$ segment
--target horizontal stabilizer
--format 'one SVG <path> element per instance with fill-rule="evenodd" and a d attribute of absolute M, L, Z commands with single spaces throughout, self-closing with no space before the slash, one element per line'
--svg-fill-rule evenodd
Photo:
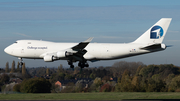
<path fill-rule="evenodd" d="M 142 47 L 139 49 L 150 50 L 158 48 L 161 48 L 161 44 L 152 44 L 154 45 L 144 46 L 146 47 Z"/>
<path fill-rule="evenodd" d="M 159 50 L 163 49 L 163 50 L 167 48 L 167 47 L 171 47 L 170 46 L 166 46 L 166 45 L 161 43 L 158 43 L 150 45 L 143 47 L 139 48 L 141 49 L 148 50 L 154 50 L 161 49 Z"/>

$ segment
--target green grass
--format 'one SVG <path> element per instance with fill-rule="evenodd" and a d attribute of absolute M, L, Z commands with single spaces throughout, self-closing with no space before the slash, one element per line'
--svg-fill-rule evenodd
<path fill-rule="evenodd" d="M 111 92 L 109 93 L 56 93 L 38 94 L 0 94 L 0 100 L 41 100 L 39 99 L 44 100 L 113 100 L 130 99 L 180 99 L 180 93 L 176 92 Z"/>

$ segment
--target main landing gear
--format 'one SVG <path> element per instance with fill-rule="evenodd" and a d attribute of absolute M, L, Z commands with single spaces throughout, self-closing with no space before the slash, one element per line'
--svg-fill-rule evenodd
<path fill-rule="evenodd" d="M 80 68 L 89 67 L 89 64 L 86 62 L 79 62 L 78 65 Z"/>
<path fill-rule="evenodd" d="M 89 63 L 88 65 L 87 61 L 80 61 L 78 64 L 78 65 L 81 69 L 85 67 L 89 67 Z M 72 61 L 70 61 L 72 60 L 68 61 L 68 65 L 70 65 L 70 68 L 74 69 L 74 66 Z"/>
<path fill-rule="evenodd" d="M 72 60 L 68 61 L 68 65 L 70 65 L 70 69 L 71 67 L 74 71 L 74 66 L 72 61 L 70 61 Z"/>

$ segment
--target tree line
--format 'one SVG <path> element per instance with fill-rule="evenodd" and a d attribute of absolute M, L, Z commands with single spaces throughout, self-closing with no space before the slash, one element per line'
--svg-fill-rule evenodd
<path fill-rule="evenodd" d="M 22 67 L 20 67 L 20 63 L 18 61 L 17 65 L 17 69 L 15 66 L 15 61 L 13 61 L 12 64 L 11 69 L 9 66 L 9 62 L 6 62 L 5 69 L 1 68 L 0 69 L 0 91 L 5 88 L 6 84 L 10 83 L 9 80 L 10 82 L 10 78 L 19 78 L 23 80 L 24 79 L 26 79 L 31 78 L 31 77 L 27 71 L 25 65 L 25 64 L 24 62 Z"/>
<path fill-rule="evenodd" d="M 25 64 L 24 62 L 21 69 L 19 61 L 17 64 L 17 68 L 15 68 L 15 61 L 13 61 L 12 63 L 11 70 L 9 67 L 9 62 L 6 63 L 5 72 L 6 73 L 22 73 L 22 75 L 25 75 L 26 73 L 26 69 Z"/>
<path fill-rule="evenodd" d="M 75 67 L 74 72 L 73 70 L 69 68 L 65 68 L 61 65 L 56 68 L 39 67 L 35 68 L 27 68 L 25 73 L 31 76 L 31 78 L 23 78 L 22 77 L 23 81 L 21 84 L 16 84 L 13 89 L 15 91 L 27 93 L 40 93 L 47 92 L 45 93 L 54 92 L 65 92 L 63 93 L 70 92 L 179 92 L 180 90 L 180 69 L 179 67 L 172 64 L 150 65 L 146 65 L 141 62 L 131 62 L 121 61 L 113 64 L 112 66 L 108 67 L 97 67 L 85 68 L 81 71 L 79 67 Z M 73 80 L 78 78 L 89 78 L 93 80 L 93 81 L 89 83 L 86 87 L 80 82 L 76 83 L 72 82 L 69 82 L 65 85 L 69 87 L 59 91 L 57 86 L 55 86 L 55 82 L 59 81 L 68 80 Z M 4 84 L 8 83 L 8 78 L 6 74 L 6 79 L 1 79 L 4 75 L 1 75 L 0 78 L 1 82 L 4 82 L 0 84 Z M 17 69 L 12 69 L 8 71 L 9 72 L 18 71 L 18 66 Z M 46 91 L 42 90 L 43 88 L 47 89 Z M 13 67 L 15 63 L 12 63 L 12 68 Z M 4 71 L 5 72 L 7 72 L 6 67 Z M 5 66 L 8 67 L 8 65 Z"/>

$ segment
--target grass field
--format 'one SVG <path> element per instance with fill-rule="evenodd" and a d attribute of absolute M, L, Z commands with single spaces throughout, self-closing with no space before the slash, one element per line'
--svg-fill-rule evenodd
<path fill-rule="evenodd" d="M 180 99 L 180 93 L 176 92 L 143 92 L 112 92 L 108 93 L 56 93 L 38 94 L 0 94 L 0 100 L 39 100 L 37 99 L 46 100 L 113 100 L 130 99 Z"/>

